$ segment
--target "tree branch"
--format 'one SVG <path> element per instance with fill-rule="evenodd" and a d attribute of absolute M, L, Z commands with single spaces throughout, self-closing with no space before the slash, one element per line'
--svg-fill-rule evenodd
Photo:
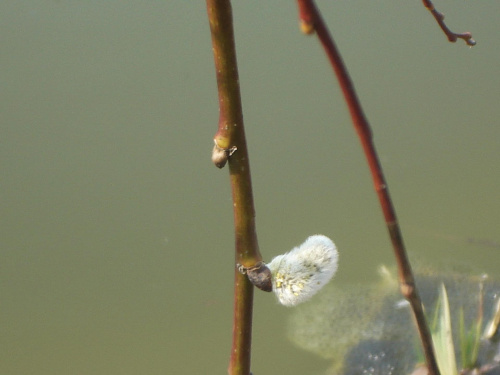
<path fill-rule="evenodd" d="M 436 20 L 438 24 L 445 34 L 450 42 L 455 42 L 459 39 L 463 39 L 467 45 L 472 46 L 476 45 L 476 40 L 472 39 L 472 35 L 470 32 L 460 33 L 455 33 L 450 30 L 447 26 L 444 21 L 444 15 L 436 10 L 431 0 L 422 0 L 424 5 L 431 13 Z"/>
<path fill-rule="evenodd" d="M 297 0 L 301 25 L 301 29 L 308 34 L 316 33 L 325 51 L 338 80 L 349 110 L 353 124 L 360 140 L 371 172 L 375 190 L 378 196 L 391 240 L 398 267 L 398 274 L 401 292 L 410 303 L 418 330 L 426 359 L 429 375 L 440 375 L 434 353 L 430 331 L 426 322 L 420 297 L 415 284 L 412 270 L 407 256 L 400 229 L 379 160 L 374 145 L 370 126 L 365 116 L 346 67 L 334 42 L 313 0 Z"/>
<path fill-rule="evenodd" d="M 230 0 L 206 0 L 207 10 L 210 26 L 218 89 L 219 103 L 219 119 L 218 130 L 214 138 L 215 144 L 211 160 L 221 169 L 228 161 L 232 191 L 235 232 L 235 262 L 238 266 L 235 270 L 234 307 L 233 324 L 233 338 L 230 361 L 228 371 L 229 375 L 248 375 L 250 370 L 253 296 L 253 286 L 248 277 L 238 270 L 248 271 L 257 270 L 264 273 L 267 268 L 262 267 L 262 258 L 259 251 L 255 227 L 255 216 L 249 162 L 244 129 L 234 37 L 231 5 Z"/>

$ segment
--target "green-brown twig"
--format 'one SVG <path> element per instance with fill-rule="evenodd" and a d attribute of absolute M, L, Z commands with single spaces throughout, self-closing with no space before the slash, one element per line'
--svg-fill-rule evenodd
<path fill-rule="evenodd" d="M 244 130 L 232 18 L 232 12 L 230 0 L 206 0 L 212 39 L 212 43 L 217 79 L 219 102 L 219 119 L 218 130 L 214 138 L 215 145 L 212 158 L 218 167 L 223 167 L 228 160 L 232 192 L 235 233 L 235 254 L 236 262 L 243 270 L 255 268 L 261 264 L 262 258 L 259 251 L 255 227 L 255 216 L 249 163 Z M 251 337 L 252 325 L 253 293 L 253 287 L 248 278 L 235 267 L 234 311 L 233 320 L 233 338 L 230 361 L 228 371 L 229 375 L 248 375 L 250 371 Z"/>

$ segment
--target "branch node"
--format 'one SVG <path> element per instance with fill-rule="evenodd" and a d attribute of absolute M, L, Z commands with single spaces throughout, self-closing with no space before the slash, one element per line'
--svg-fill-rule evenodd
<path fill-rule="evenodd" d="M 228 160 L 230 156 L 232 156 L 237 149 L 237 147 L 233 146 L 229 148 L 222 148 L 218 145 L 216 140 L 214 138 L 214 146 L 212 152 L 212 162 L 220 169 L 224 167 Z"/>
<path fill-rule="evenodd" d="M 239 272 L 243 274 L 246 274 L 250 282 L 255 286 L 261 290 L 268 292 L 272 292 L 272 277 L 270 269 L 268 268 L 266 264 L 261 261 L 250 267 L 246 267 L 240 264 L 236 265 Z"/>
<path fill-rule="evenodd" d="M 403 296 L 408 300 L 410 297 L 414 292 L 415 287 L 414 283 L 404 282 L 403 281 L 400 285 L 400 290 Z"/>
<path fill-rule="evenodd" d="M 307 20 L 301 20 L 300 23 L 300 29 L 303 34 L 310 35 L 314 33 L 315 31 L 314 23 L 306 21 Z"/>
<path fill-rule="evenodd" d="M 449 41 L 453 43 L 460 39 L 464 40 L 467 45 L 471 47 L 476 45 L 476 41 L 472 38 L 472 34 L 470 32 L 458 33 L 452 32 L 445 23 L 444 20 L 445 17 L 444 14 L 436 10 L 432 3 L 430 1 L 426 4 L 424 0 L 425 6 L 431 13 L 437 22 L 440 27 L 447 37 Z"/>

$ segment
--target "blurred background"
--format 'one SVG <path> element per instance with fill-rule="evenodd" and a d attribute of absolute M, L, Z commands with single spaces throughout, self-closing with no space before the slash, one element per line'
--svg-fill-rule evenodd
<path fill-rule="evenodd" d="M 227 168 L 218 171 L 209 160 L 218 118 L 216 82 L 205 1 L 115 1 L 20 0 L 0 3 L 1 66 L 0 117 L 0 207 L 0 374 L 225 374 L 231 345 L 233 274 L 234 270 L 232 206 Z M 411 259 L 468 268 L 478 273 L 497 274 L 500 266 L 499 200 L 500 114 L 500 46 L 498 19 L 499 1 L 435 1 L 453 31 L 471 31 L 478 44 L 470 49 L 461 41 L 450 44 L 420 1 L 329 0 L 317 2 L 342 53 L 374 132 L 376 143 Z M 316 38 L 299 33 L 295 1 L 272 1 L 234 1 L 233 7 L 242 97 L 253 182 L 260 249 L 266 261 L 302 242 L 308 236 L 319 232 L 334 239 L 340 251 L 340 269 L 333 282 L 339 284 L 375 280 L 377 264 L 393 265 L 392 250 L 364 157 L 335 79 Z M 294 310 L 279 306 L 272 294 L 256 292 L 252 363 L 253 374 L 322 374 L 330 363 L 296 347 L 287 339 L 287 321 Z"/>

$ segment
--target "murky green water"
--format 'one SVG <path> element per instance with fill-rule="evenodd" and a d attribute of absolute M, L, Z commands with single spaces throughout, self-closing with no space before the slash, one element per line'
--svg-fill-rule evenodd
<path fill-rule="evenodd" d="M 4 1 L 0 6 L 1 56 L 0 127 L 1 230 L 0 255 L 0 374 L 226 374 L 231 339 L 233 259 L 232 215 L 227 170 L 218 171 L 209 160 L 218 115 L 215 76 L 204 1 L 45 1 Z M 500 91 L 498 21 L 498 1 L 436 3 L 453 29 L 471 30 L 479 45 L 473 48 L 448 43 L 420 2 L 321 1 L 323 12 L 336 37 L 375 132 L 375 139 L 412 259 L 450 263 L 495 275 L 500 266 L 499 200 Z M 234 7 L 243 102 L 253 177 L 260 245 L 266 260 L 302 242 L 309 235 L 320 232 L 333 238 L 340 251 L 340 269 L 334 281 L 339 285 L 376 278 L 374 265 L 392 262 L 392 252 L 369 175 L 337 85 L 316 40 L 299 34 L 293 1 L 237 2 Z M 292 310 L 280 307 L 270 295 L 256 293 L 253 374 L 322 374 L 330 363 L 294 346 L 287 338 L 286 326 Z"/>

